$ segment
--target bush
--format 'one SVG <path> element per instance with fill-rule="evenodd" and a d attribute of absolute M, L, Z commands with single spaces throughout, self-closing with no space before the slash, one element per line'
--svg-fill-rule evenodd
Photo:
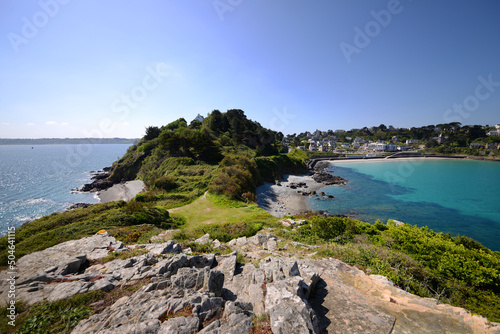
<path fill-rule="evenodd" d="M 343 218 L 337 217 L 322 217 L 316 216 L 311 220 L 312 226 L 312 232 L 316 234 L 320 238 L 327 240 L 333 239 L 337 237 L 342 235 L 346 229 L 346 224 Z"/>
<path fill-rule="evenodd" d="M 212 224 L 200 227 L 195 230 L 199 235 L 203 235 L 208 233 L 212 239 L 217 239 L 222 242 L 227 242 L 233 239 L 245 236 L 250 237 L 254 235 L 261 229 L 263 224 L 258 222 L 249 223 L 245 222 L 235 223 Z"/>
<path fill-rule="evenodd" d="M 175 177 L 171 176 L 163 176 L 159 178 L 154 182 L 154 186 L 157 188 L 165 190 L 171 190 L 177 188 L 178 185 L 177 185 Z"/>

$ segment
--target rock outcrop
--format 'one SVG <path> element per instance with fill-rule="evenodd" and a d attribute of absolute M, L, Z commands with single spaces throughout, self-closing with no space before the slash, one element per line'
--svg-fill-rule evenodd
<path fill-rule="evenodd" d="M 117 259 L 107 262 L 99 261 L 111 251 L 130 251 L 127 247 L 105 234 L 68 242 L 22 257 L 18 262 L 17 295 L 30 304 L 40 301 L 53 301 L 91 290 L 110 291 L 128 285 L 143 285 L 132 294 L 123 296 L 111 305 L 102 307 L 99 312 L 82 321 L 73 329 L 74 333 L 250 333 L 257 318 L 268 317 L 272 333 L 491 333 L 500 333 L 500 327 L 457 307 L 441 304 L 436 300 L 418 297 L 395 287 L 386 277 L 369 275 L 336 259 L 298 259 L 286 250 L 286 246 L 275 236 L 269 233 L 260 233 L 252 237 L 235 239 L 227 244 L 235 252 L 225 255 L 188 255 L 173 241 L 155 244 L 136 245 L 132 248 L 144 250 L 144 254 L 123 259 Z M 5 304 L 8 287 L 3 279 L 0 286 L 2 301 Z M 201 243 L 213 243 L 208 234 L 197 241 Z M 243 263 L 237 262 L 238 252 L 248 260 Z M 296 243 L 290 246 L 309 248 L 313 247 Z"/>
<path fill-rule="evenodd" d="M 107 189 L 113 186 L 114 182 L 109 179 L 111 172 L 111 167 L 107 167 L 100 171 L 94 172 L 91 178 L 92 182 L 88 184 L 85 184 L 77 190 L 83 192 L 95 192 Z"/>

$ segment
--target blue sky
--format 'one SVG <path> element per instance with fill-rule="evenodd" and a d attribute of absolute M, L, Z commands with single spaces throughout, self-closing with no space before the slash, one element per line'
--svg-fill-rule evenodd
<path fill-rule="evenodd" d="M 333 129 L 346 129 L 383 124 L 399 127 L 419 126 L 457 121 L 466 124 L 500 124 L 500 2 L 493 0 L 468 1 L 458 0 L 392 0 L 388 1 L 320 0 L 313 1 L 283 0 L 147 0 L 143 1 L 117 0 L 102 1 L 90 0 L 3 0 L 0 5 L 0 138 L 80 137 L 141 137 L 146 126 L 166 124 L 180 117 L 192 120 L 198 113 L 205 115 L 213 110 L 243 109 L 248 117 L 267 127 L 286 133 Z"/>

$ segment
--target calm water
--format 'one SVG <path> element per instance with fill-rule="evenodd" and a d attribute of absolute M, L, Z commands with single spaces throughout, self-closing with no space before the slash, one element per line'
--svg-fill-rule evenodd
<path fill-rule="evenodd" d="M 26 221 L 58 211 L 62 211 L 75 202 L 93 203 L 99 202 L 91 193 L 72 193 L 70 189 L 77 188 L 90 181 L 90 172 L 109 166 L 125 153 L 130 144 L 117 144 L 83 145 L 42 145 L 34 146 L 0 145 L 0 233 L 4 234 L 8 226 L 19 226 Z"/>
<path fill-rule="evenodd" d="M 458 160 L 402 160 L 398 159 L 366 162 L 334 162 L 330 169 L 333 173 L 349 180 L 346 186 L 332 186 L 322 189 L 328 194 L 334 195 L 336 198 L 319 201 L 311 199 L 310 204 L 313 210 L 327 210 L 332 213 L 352 216 L 363 221 L 373 222 L 378 219 L 385 221 L 390 218 L 414 225 L 427 226 L 436 231 L 465 235 L 475 239 L 491 249 L 500 251 L 500 162 Z"/>

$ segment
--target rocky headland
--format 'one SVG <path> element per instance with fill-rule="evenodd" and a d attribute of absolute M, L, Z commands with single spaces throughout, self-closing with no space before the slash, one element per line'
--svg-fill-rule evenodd
<path fill-rule="evenodd" d="M 16 295 L 29 304 L 45 301 L 54 301 L 92 290 L 109 292 L 129 286 L 139 287 L 134 293 L 124 295 L 108 306 L 104 301 L 93 303 L 94 314 L 78 323 L 71 333 L 317 333 L 500 333 L 500 326 L 463 309 L 440 303 L 436 299 L 422 298 L 404 291 L 397 287 L 385 277 L 367 274 L 334 258 L 314 258 L 314 247 L 296 242 L 283 242 L 270 233 L 260 233 L 250 238 L 242 237 L 224 244 L 206 235 L 194 242 L 209 245 L 220 251 L 215 254 L 195 254 L 172 241 L 166 241 L 156 238 L 157 243 L 127 246 L 104 232 L 78 240 L 69 241 L 19 259 L 16 280 Z M 131 252 L 140 249 L 142 254 L 128 258 L 103 261 L 109 252 Z M 7 272 L 3 270 L 0 274 L 0 301 L 5 305 L 8 293 Z"/>

